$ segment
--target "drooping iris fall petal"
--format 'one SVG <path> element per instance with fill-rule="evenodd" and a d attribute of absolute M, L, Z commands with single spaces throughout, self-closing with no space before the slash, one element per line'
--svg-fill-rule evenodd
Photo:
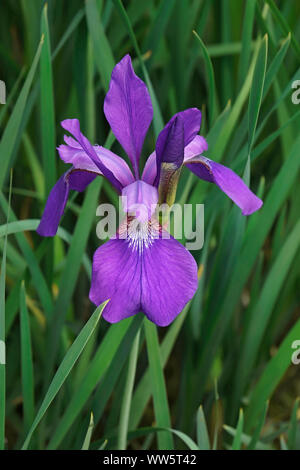
<path fill-rule="evenodd" d="M 243 215 L 249 215 L 258 210 L 262 206 L 263 202 L 251 191 L 240 177 L 233 171 L 229 168 L 223 165 L 204 157 L 196 157 L 186 161 L 185 164 L 191 171 L 201 179 L 216 184 L 237 206 L 241 208 Z"/>
<path fill-rule="evenodd" d="M 208 146 L 207 142 L 203 136 L 197 135 L 196 136 L 184 149 L 184 162 L 185 162 L 189 159 L 197 156 L 201 156 L 203 152 L 207 151 L 208 150 Z"/>
<path fill-rule="evenodd" d="M 159 326 L 168 326 L 182 310 L 186 304 L 193 296 L 197 288 L 197 265 L 191 254 L 178 242 L 172 238 L 164 239 L 151 237 L 151 227 L 143 233 L 138 235 L 129 232 L 128 237 L 124 239 L 117 238 L 109 241 L 100 247 L 94 254 L 92 280 L 90 295 L 90 300 L 98 306 L 104 299 L 111 299 L 103 313 L 104 318 L 110 323 L 114 323 L 137 313 L 142 310 L 150 320 Z"/>
<path fill-rule="evenodd" d="M 145 136 L 152 120 L 153 114 L 152 104 L 148 90 L 145 84 L 135 73 L 133 69 L 130 56 L 126 55 L 114 68 L 111 77 L 109 89 L 104 102 L 104 112 L 107 119 L 115 136 L 126 152 L 131 160 L 136 178 L 139 179 L 139 160 Z"/>
<path fill-rule="evenodd" d="M 55 235 L 57 231 L 59 223 L 64 211 L 70 190 L 83 191 L 95 178 L 98 174 L 84 170 L 76 170 L 72 169 L 61 176 L 50 192 L 40 223 L 36 231 L 42 236 L 47 236 L 51 237 Z"/>

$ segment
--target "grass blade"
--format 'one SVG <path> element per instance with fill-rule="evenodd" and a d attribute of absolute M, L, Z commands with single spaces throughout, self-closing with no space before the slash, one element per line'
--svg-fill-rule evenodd
<path fill-rule="evenodd" d="M 297 398 L 293 407 L 292 413 L 289 425 L 288 436 L 288 440 L 287 444 L 289 450 L 297 450 L 296 443 L 297 436 L 298 418 L 298 412 L 299 408 L 300 398 Z"/>
<path fill-rule="evenodd" d="M 85 4 L 85 8 L 88 27 L 91 37 L 93 45 L 95 59 L 97 68 L 103 83 L 104 90 L 108 90 L 110 79 L 111 73 L 114 66 L 115 62 L 111 49 L 103 28 L 101 21 L 97 4 L 95 0 L 86 0 Z"/>
<path fill-rule="evenodd" d="M 7 243 L 7 231 L 6 231 L 4 243 L 3 254 L 1 265 L 0 282 L 0 450 L 4 450 L 5 444 L 5 427 L 6 405 L 6 354 L 5 331 L 5 296 L 6 274 L 6 265 Z M 9 198 L 7 212 L 7 218 L 6 223 L 8 223 L 10 211 L 11 203 L 12 174 L 12 173 L 11 171 Z"/>
<path fill-rule="evenodd" d="M 151 380 L 155 415 L 157 426 L 163 428 L 171 428 L 170 416 L 166 390 L 161 359 L 158 339 L 157 335 L 156 326 L 145 318 L 145 332 Z M 174 449 L 174 445 L 172 437 L 169 432 L 158 432 L 158 444 L 160 450 Z"/>
<path fill-rule="evenodd" d="M 242 42 L 242 47 L 241 51 L 239 69 L 238 79 L 238 83 L 239 89 L 244 81 L 246 77 L 251 53 L 251 49 L 252 43 L 251 44 L 252 36 L 253 24 L 256 5 L 256 0 L 247 0 L 245 10 L 243 23 Z"/>
<path fill-rule="evenodd" d="M 205 417 L 202 406 L 200 406 L 197 412 L 197 443 L 200 450 L 210 450 L 210 443 L 206 422 Z"/>
<path fill-rule="evenodd" d="M 246 429 L 250 430 L 254 426 L 256 425 L 258 417 L 262 412 L 265 406 L 265 402 L 270 398 L 273 392 L 291 363 L 292 350 L 291 346 L 295 340 L 297 340 L 300 336 L 300 320 L 298 320 L 285 337 L 280 346 L 276 354 L 269 362 L 262 374 L 252 393 L 250 404 L 246 411 L 245 416 Z"/>
<path fill-rule="evenodd" d="M 25 440 L 22 448 L 23 450 L 27 449 L 28 445 L 33 434 L 44 415 L 70 373 L 76 362 L 94 331 L 100 319 L 102 313 L 107 303 L 107 300 L 98 307 L 85 325 L 67 352 L 56 373 L 50 385 L 38 412 Z"/>
<path fill-rule="evenodd" d="M 243 428 L 244 420 L 243 411 L 241 408 L 239 416 L 238 423 L 232 446 L 232 450 L 240 450 L 242 442 L 241 439 Z"/>
<path fill-rule="evenodd" d="M 242 341 L 242 348 L 240 352 L 239 361 L 237 367 L 233 396 L 237 403 L 244 390 L 249 373 L 253 369 L 256 357 L 267 327 L 270 316 L 277 300 L 291 265 L 295 257 L 300 245 L 300 220 L 294 228 L 285 242 L 280 251 L 262 289 L 257 303 L 253 306 L 251 318 Z M 240 391 L 236 397 L 237 390 Z"/>
<path fill-rule="evenodd" d="M 127 437 L 129 417 L 130 410 L 132 398 L 132 393 L 134 384 L 136 368 L 138 354 L 140 335 L 140 330 L 139 330 L 134 341 L 130 355 L 129 360 L 129 364 L 127 378 L 124 391 L 123 404 L 122 402 L 121 411 L 119 425 L 118 448 L 120 450 L 126 450 L 127 446 Z"/>
<path fill-rule="evenodd" d="M 48 446 L 48 449 L 56 449 L 72 425 L 88 398 L 107 370 L 111 363 L 121 342 L 126 341 L 131 332 L 131 323 L 135 328 L 140 326 L 143 319 L 142 315 L 134 318 L 132 317 L 112 326 L 107 333 L 101 343 L 84 377 L 80 386 L 73 395 L 69 404 L 61 420 L 58 424 Z"/>
<path fill-rule="evenodd" d="M 208 107 L 210 123 L 210 128 L 215 121 L 216 111 L 216 106 L 215 101 L 216 91 L 214 73 L 213 66 L 206 47 L 199 35 L 194 31 L 193 33 L 199 42 L 202 52 L 204 59 L 205 66 L 208 79 L 208 90 L 209 98 L 208 103 L 209 101 Z"/>
<path fill-rule="evenodd" d="M 15 142 L 22 122 L 22 119 L 28 96 L 39 60 L 44 40 L 44 36 L 42 36 L 40 43 L 30 69 L 15 105 L 4 132 L 0 144 L 1 165 L 0 180 L 0 188 L 1 190 L 11 165 L 11 161 L 14 149 Z"/>
<path fill-rule="evenodd" d="M 21 354 L 22 386 L 23 404 L 24 426 L 25 433 L 27 433 L 34 419 L 34 386 L 33 363 L 32 357 L 31 336 L 29 318 L 26 303 L 26 294 L 24 282 L 22 282 L 20 292 L 20 319 L 21 341 Z"/>
<path fill-rule="evenodd" d="M 92 434 L 94 427 L 94 422 L 93 413 L 91 413 L 89 426 L 83 443 L 81 451 L 82 450 L 89 450 Z"/>
<path fill-rule="evenodd" d="M 41 53 L 40 62 L 40 81 L 41 103 L 41 121 L 42 143 L 43 168 L 45 176 L 45 189 L 47 195 L 49 193 L 56 181 L 56 160 L 55 149 L 56 145 L 55 130 L 55 123 L 54 104 L 53 85 L 52 70 L 51 53 L 50 38 L 48 20 L 48 5 L 46 3 L 43 9 L 41 19 L 41 32 L 44 38 L 44 45 Z"/>
<path fill-rule="evenodd" d="M 260 109 L 263 93 L 266 70 L 267 59 L 268 43 L 268 37 L 266 34 L 263 39 L 259 49 L 254 71 L 253 75 L 252 84 L 251 88 L 249 101 L 248 120 L 248 130 L 249 134 L 248 139 L 248 155 L 250 155 L 253 143 Z"/>
<path fill-rule="evenodd" d="M 247 447 L 248 450 L 255 450 L 263 427 L 265 423 L 269 402 L 266 402 L 265 407 L 262 412 L 261 417 L 255 430 L 253 434 L 250 442 L 248 446 Z"/>

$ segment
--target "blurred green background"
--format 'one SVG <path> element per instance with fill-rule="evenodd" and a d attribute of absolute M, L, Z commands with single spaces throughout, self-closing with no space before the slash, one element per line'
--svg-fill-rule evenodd
<path fill-rule="evenodd" d="M 295 0 L 286 1 L 260 0 L 129 0 L 71 0 L 5 0 L 0 6 L 0 79 L 6 83 L 6 105 L 0 105 L 0 218 L 1 275 L 0 280 L 0 341 L 6 342 L 6 364 L 0 363 L 0 448 L 17 449 L 23 446 L 36 449 L 125 448 L 137 449 L 198 448 L 300 449 L 298 397 L 300 393 L 300 365 L 292 364 L 292 354 L 299 358 L 295 341 L 300 341 L 299 296 L 299 226 L 300 104 L 292 104 L 293 82 L 300 79 L 300 4 Z M 55 149 L 64 139 L 60 121 L 66 118 L 79 118 L 82 130 L 92 142 L 111 147 L 117 153 L 124 155 L 110 132 L 103 113 L 103 102 L 113 66 L 129 51 L 136 71 L 151 89 L 155 118 L 142 151 L 144 161 L 154 147 L 157 134 L 174 113 L 192 106 L 203 111 L 201 133 L 209 141 L 208 157 L 232 167 L 264 201 L 263 209 L 246 219 L 218 189 L 183 171 L 177 195 L 177 203 L 205 203 L 205 241 L 203 249 L 193 254 L 199 266 L 199 288 L 193 300 L 169 328 L 157 329 L 140 315 L 111 326 L 97 316 L 88 298 L 92 255 L 100 243 L 96 236 L 96 206 L 101 202 L 118 202 L 108 183 L 98 178 L 84 194 L 72 194 L 56 238 L 44 240 L 35 233 L 48 193 L 58 177 L 66 170 Z"/>

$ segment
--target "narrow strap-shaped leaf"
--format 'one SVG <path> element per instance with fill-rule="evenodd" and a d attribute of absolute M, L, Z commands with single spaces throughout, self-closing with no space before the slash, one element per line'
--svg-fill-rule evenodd
<path fill-rule="evenodd" d="M 48 21 L 48 5 L 46 3 L 42 11 L 41 20 L 41 32 L 44 37 L 44 45 L 41 53 L 40 62 L 40 82 L 41 104 L 41 119 L 42 145 L 43 167 L 46 176 L 45 183 L 45 189 L 47 196 L 56 182 L 56 154 L 55 150 L 56 146 L 55 129 L 54 102 L 53 86 L 52 67 L 51 54 L 50 37 Z"/>
<path fill-rule="evenodd" d="M 22 448 L 23 450 L 27 449 L 29 443 L 33 433 L 37 427 L 49 407 L 64 383 L 70 373 L 88 341 L 90 337 L 93 333 L 98 323 L 102 313 L 107 303 L 106 301 L 98 307 L 83 328 L 67 352 L 56 373 L 53 378 L 38 412 L 25 440 Z"/>
<path fill-rule="evenodd" d="M 207 74 L 208 80 L 208 89 L 209 99 L 208 110 L 210 121 L 210 128 L 215 121 L 216 111 L 216 107 L 215 100 L 216 92 L 214 72 L 212 62 L 206 47 L 199 35 L 194 31 L 193 33 L 199 42 L 200 46 L 203 56 Z"/>
<path fill-rule="evenodd" d="M 95 61 L 97 67 L 104 87 L 104 90 L 107 91 L 109 86 L 110 78 L 112 70 L 115 64 L 115 61 L 101 21 L 97 4 L 96 0 L 86 0 L 85 4 L 85 8 L 87 20 L 88 27 L 92 41 L 93 45 Z"/>
<path fill-rule="evenodd" d="M 300 59 L 300 46 L 295 36 L 284 17 L 276 5 L 274 1 L 275 0 L 267 0 L 268 5 L 269 4 L 271 11 L 278 23 L 283 33 L 286 34 L 291 33 L 292 45 L 294 50 L 297 55 L 298 59 Z"/>
<path fill-rule="evenodd" d="M 255 450 L 263 427 L 265 423 L 269 402 L 267 401 L 264 408 L 260 418 L 253 434 L 250 442 L 248 446 L 247 447 L 248 450 Z"/>
<path fill-rule="evenodd" d="M 155 418 L 158 427 L 167 428 L 171 428 L 171 422 L 166 389 L 161 359 L 156 326 L 148 320 L 146 318 L 144 323 L 148 357 L 150 369 L 151 382 L 154 405 Z M 158 442 L 160 450 L 166 450 L 174 448 L 173 440 L 171 434 L 168 432 L 158 432 Z"/>
<path fill-rule="evenodd" d="M 256 0 L 247 0 L 246 3 L 244 16 L 242 36 L 242 47 L 240 57 L 239 71 L 238 78 L 238 83 L 239 87 L 241 86 L 246 77 L 250 58 L 252 42 L 252 35 L 254 19 L 256 4 Z"/>
<path fill-rule="evenodd" d="M 90 418 L 90 420 L 87 432 L 81 450 L 89 450 L 92 434 L 94 427 L 94 422 L 93 413 L 91 413 Z"/>
<path fill-rule="evenodd" d="M 126 319 L 117 324 L 111 326 L 101 343 L 79 387 L 71 398 L 70 402 L 62 418 L 56 427 L 55 431 L 48 445 L 48 449 L 56 449 L 64 437 L 76 418 L 92 392 L 111 364 L 114 357 L 122 341 L 128 341 L 132 336 L 132 331 L 136 333 L 138 328 L 143 320 L 143 316 L 137 316 Z"/>
<path fill-rule="evenodd" d="M 296 450 L 297 429 L 299 420 L 298 419 L 298 412 L 299 408 L 300 398 L 296 398 L 293 408 L 289 425 L 288 436 L 288 441 L 287 445 L 290 450 Z"/>
<path fill-rule="evenodd" d="M 6 231 L 4 243 L 3 254 L 1 265 L 0 280 L 0 450 L 4 450 L 5 444 L 5 427 L 6 405 L 6 354 L 5 331 L 5 297 L 6 275 L 6 265 L 7 243 L 7 233 Z M 11 171 L 9 198 L 7 210 L 7 218 L 6 222 L 8 223 L 10 213 L 11 201 L 12 173 Z"/>
<path fill-rule="evenodd" d="M 291 265 L 300 246 L 300 220 L 295 226 L 280 250 L 264 284 L 262 287 L 258 301 L 254 304 L 251 317 L 245 333 L 243 336 L 239 358 L 237 365 L 233 391 L 233 395 L 237 402 L 243 393 L 249 375 L 249 371 L 253 370 L 254 364 L 266 330 L 270 316 L 285 281 Z"/>
<path fill-rule="evenodd" d="M 139 347 L 140 331 L 139 330 L 133 343 L 132 348 L 129 359 L 127 378 L 125 386 L 123 400 L 121 408 L 119 427 L 118 446 L 118 450 L 126 450 L 127 444 L 127 437 L 129 416 L 132 398 L 132 393 L 134 384 L 136 368 Z"/>
<path fill-rule="evenodd" d="M 0 144 L 1 165 L 0 180 L 0 188 L 1 190 L 9 170 L 16 140 L 22 121 L 22 119 L 28 96 L 36 70 L 39 61 L 43 43 L 44 41 L 44 37 L 43 35 L 40 42 L 35 56 L 30 69 L 10 117 L 5 129 Z"/>
<path fill-rule="evenodd" d="M 24 431 L 27 433 L 34 419 L 34 386 L 33 363 L 31 341 L 31 336 L 29 318 L 26 303 L 26 294 L 24 282 L 22 282 L 20 292 L 20 312 L 21 350 L 21 360 L 22 382 L 23 407 L 24 423 Z"/>
<path fill-rule="evenodd" d="M 263 39 L 260 46 L 257 58 L 253 75 L 252 84 L 250 93 L 248 115 L 248 130 L 249 134 L 248 139 L 248 155 L 250 154 L 252 147 L 259 114 L 263 93 L 266 70 L 267 59 L 268 43 L 268 36 L 266 35 Z"/>
<path fill-rule="evenodd" d="M 236 433 L 234 437 L 233 443 L 232 446 L 232 450 L 240 450 L 242 442 L 241 439 L 243 428 L 244 421 L 243 410 L 241 409 L 239 414 L 238 425 L 237 423 Z"/>
<path fill-rule="evenodd" d="M 202 406 L 201 405 L 198 409 L 197 414 L 197 423 L 196 421 L 197 429 L 197 440 L 198 446 L 200 450 L 210 450 L 210 443 L 206 422 L 205 417 Z"/>
<path fill-rule="evenodd" d="M 299 319 L 284 338 L 276 354 L 269 362 L 263 372 L 251 395 L 251 400 L 249 406 L 246 411 L 245 416 L 246 430 L 249 430 L 256 425 L 258 418 L 264 408 L 266 400 L 270 397 L 291 363 L 292 348 L 291 347 L 292 343 L 300 337 L 300 319 Z"/>

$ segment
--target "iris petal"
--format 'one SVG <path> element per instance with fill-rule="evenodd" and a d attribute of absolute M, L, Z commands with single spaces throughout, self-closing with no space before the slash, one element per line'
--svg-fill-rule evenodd
<path fill-rule="evenodd" d="M 158 193 L 157 188 L 143 181 L 139 180 L 125 187 L 122 192 L 122 198 L 123 210 L 126 212 L 133 213 L 139 220 L 144 221 L 150 219 L 155 209 L 156 205 L 158 201 Z"/>
<path fill-rule="evenodd" d="M 160 167 L 163 162 L 174 163 L 178 167 L 182 164 L 184 148 L 192 141 L 200 130 L 201 120 L 201 112 L 196 108 L 191 108 L 174 115 L 161 132 L 158 137 L 156 144 L 156 164 L 157 172 L 154 184 L 158 186 L 160 175 Z M 147 169 L 147 173 L 150 168 L 150 161 Z M 151 166 L 151 171 L 153 171 L 153 163 Z"/>
<path fill-rule="evenodd" d="M 181 244 L 171 237 L 165 239 L 152 237 L 150 229 L 147 237 L 143 231 L 143 239 L 139 241 L 131 235 L 125 239 L 112 239 L 100 247 L 94 254 L 92 281 L 90 293 L 90 300 L 98 305 L 109 297 L 110 301 L 103 314 L 104 318 L 110 323 L 114 323 L 137 313 L 142 310 L 150 320 L 159 326 L 168 326 L 182 310 L 186 304 L 193 296 L 197 288 L 197 266 L 193 257 Z"/>
<path fill-rule="evenodd" d="M 185 148 L 184 151 L 184 162 L 191 158 L 202 155 L 202 153 L 208 150 L 208 146 L 207 142 L 203 136 L 197 135 L 196 136 Z"/>
<path fill-rule="evenodd" d="M 126 55 L 115 67 L 112 72 L 109 90 L 105 98 L 104 105 L 104 112 L 107 119 L 115 136 L 127 153 L 133 165 L 135 175 L 138 180 L 139 174 L 139 160 L 145 136 L 152 120 L 153 112 L 150 95 L 146 86 L 142 80 L 136 75 L 133 69 L 130 56 Z"/>
<path fill-rule="evenodd" d="M 107 178 L 120 194 L 122 190 L 122 185 L 109 168 L 106 167 L 103 163 L 98 157 L 94 148 L 86 137 L 81 133 L 80 129 L 80 125 L 78 119 L 67 119 L 61 122 L 62 127 L 72 134 L 75 138 L 77 142 L 85 153 L 95 165 L 103 176 Z"/>
<path fill-rule="evenodd" d="M 96 165 L 78 143 L 73 139 L 67 136 L 64 136 L 67 146 L 63 144 L 58 147 L 58 151 L 61 159 L 66 163 L 71 163 L 76 169 L 84 169 L 95 172 L 101 175 L 103 174 Z M 94 145 L 93 147 L 98 158 L 103 165 L 112 172 L 116 179 L 121 183 L 123 187 L 130 184 L 135 180 L 129 167 L 125 161 L 117 155 L 102 146 Z"/>
<path fill-rule="evenodd" d="M 263 202 L 251 191 L 240 177 L 233 171 L 225 166 L 204 157 L 197 157 L 188 160 L 185 164 L 195 175 L 204 180 L 216 184 L 237 206 L 241 208 L 243 215 L 249 215 L 258 210 L 262 206 Z"/>
<path fill-rule="evenodd" d="M 208 149 L 208 145 L 204 137 L 197 134 L 192 141 L 184 148 L 184 164 L 188 160 L 197 156 L 202 155 L 202 153 Z M 142 176 L 142 180 L 150 184 L 154 184 L 155 179 L 157 172 L 156 155 L 155 151 L 151 153 L 146 162 Z"/>
<path fill-rule="evenodd" d="M 70 189 L 78 191 L 83 191 L 94 179 L 97 175 L 94 173 L 83 170 L 76 170 L 72 169 L 61 176 L 50 192 L 40 223 L 37 229 L 38 235 L 51 237 L 56 234 L 60 220 L 64 212 Z"/>

